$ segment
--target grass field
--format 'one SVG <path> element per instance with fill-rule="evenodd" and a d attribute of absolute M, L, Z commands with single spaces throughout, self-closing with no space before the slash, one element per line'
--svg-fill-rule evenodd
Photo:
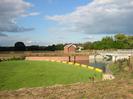
<path fill-rule="evenodd" d="M 0 90 L 13 90 L 21 88 L 41 87 L 52 86 L 50 85 L 61 84 L 69 84 L 79 82 L 85 82 L 89 81 L 89 77 L 94 76 L 97 78 L 99 78 L 101 77 L 101 73 L 98 73 L 94 71 L 91 71 L 85 68 L 79 67 L 73 66 L 75 65 L 71 65 L 60 63 L 51 62 L 43 61 L 7 61 L 3 62 L 0 62 Z"/>
<path fill-rule="evenodd" d="M 25 88 L 20 90 L 10 91 L 0 91 L 0 99 L 133 99 L 133 74 L 127 73 L 122 73 L 118 75 L 116 75 L 116 79 L 109 81 L 100 81 L 92 83 L 85 82 L 81 83 L 71 84 L 67 85 L 50 87 L 46 88 L 42 87 L 36 88 Z"/>

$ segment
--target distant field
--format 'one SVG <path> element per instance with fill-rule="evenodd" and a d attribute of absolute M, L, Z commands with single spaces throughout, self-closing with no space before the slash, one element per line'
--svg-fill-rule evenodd
<path fill-rule="evenodd" d="M 87 54 L 87 56 L 91 54 L 91 52 L 89 51 L 76 52 L 75 54 L 64 54 L 64 51 L 23 51 L 25 52 L 21 51 L 0 51 L 0 58 L 16 57 L 29 56 L 41 56 L 39 57 L 44 56 L 69 56 L 70 55 L 83 56 L 81 55 L 86 56 Z"/>
<path fill-rule="evenodd" d="M 38 87 L 44 87 L 53 85 L 58 84 L 69 84 L 79 82 L 85 82 L 89 81 L 89 77 L 95 76 L 97 78 L 101 78 L 101 73 L 98 73 L 94 71 L 91 71 L 85 68 L 79 67 L 74 67 L 76 66 L 60 63 L 51 62 L 41 61 L 7 61 L 3 62 L 0 62 L 0 90 L 12 90 L 21 88 Z"/>

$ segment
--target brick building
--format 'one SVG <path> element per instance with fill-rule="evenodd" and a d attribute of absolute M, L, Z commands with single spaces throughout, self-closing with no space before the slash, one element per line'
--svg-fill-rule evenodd
<path fill-rule="evenodd" d="M 77 49 L 76 45 L 72 44 L 69 44 L 65 46 L 64 49 L 64 53 L 75 53 L 76 51 L 76 47 Z"/>

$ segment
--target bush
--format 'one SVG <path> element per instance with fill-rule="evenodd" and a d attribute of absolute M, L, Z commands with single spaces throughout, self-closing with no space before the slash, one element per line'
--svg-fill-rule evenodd
<path fill-rule="evenodd" d="M 16 56 L 9 58 L 4 58 L 0 59 L 0 63 L 1 61 L 5 61 L 18 60 L 25 60 L 25 56 L 15 57 Z"/>
<path fill-rule="evenodd" d="M 25 60 L 25 56 L 20 56 L 22 57 L 14 57 L 9 60 Z"/>
<path fill-rule="evenodd" d="M 118 60 L 117 62 L 110 64 L 109 69 L 110 67 L 110 70 L 114 73 L 112 74 L 117 74 L 121 72 L 125 72 L 129 71 L 128 60 L 126 59 L 120 59 L 122 60 Z"/>
<path fill-rule="evenodd" d="M 116 64 L 112 64 L 109 66 L 110 70 L 114 73 L 112 74 L 118 74 L 116 73 L 120 72 L 120 70 Z"/>

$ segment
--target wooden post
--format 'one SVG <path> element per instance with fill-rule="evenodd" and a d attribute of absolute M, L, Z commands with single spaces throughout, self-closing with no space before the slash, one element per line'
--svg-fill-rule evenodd
<path fill-rule="evenodd" d="M 71 56 L 69 56 L 68 59 L 69 59 L 68 62 L 71 62 Z"/>
<path fill-rule="evenodd" d="M 116 61 L 117 56 L 115 56 L 115 64 L 117 60 Z"/>
<path fill-rule="evenodd" d="M 76 56 L 74 54 L 74 65 L 76 62 Z"/>
<path fill-rule="evenodd" d="M 132 72 L 132 65 L 131 60 L 131 56 L 129 56 L 128 67 L 129 65 L 129 71 Z"/>
<path fill-rule="evenodd" d="M 107 66 L 103 66 L 102 71 L 103 69 L 104 74 L 105 73 L 107 72 L 106 67 Z"/>
<path fill-rule="evenodd" d="M 133 61 L 131 56 L 131 60 L 130 64 L 131 68 L 131 72 L 133 72 L 133 62 L 132 64 Z"/>
<path fill-rule="evenodd" d="M 90 54 L 88 57 L 88 64 L 90 64 Z"/>

